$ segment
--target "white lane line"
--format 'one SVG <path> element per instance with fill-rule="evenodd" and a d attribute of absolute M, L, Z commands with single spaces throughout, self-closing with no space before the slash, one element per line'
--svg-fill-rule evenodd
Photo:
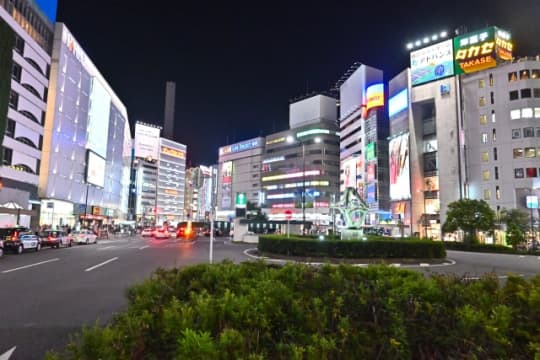
<path fill-rule="evenodd" d="M 0 355 L 0 360 L 9 360 L 14 351 L 15 351 L 16 347 L 15 345 L 14 347 L 10 349 L 6 352 L 5 353 Z"/>
<path fill-rule="evenodd" d="M 107 246 L 105 247 L 96 249 L 99 250 L 104 250 L 112 248 L 114 248 L 117 246 Z"/>
<path fill-rule="evenodd" d="M 525 258 L 525 256 L 523 255 L 518 256 L 521 258 Z"/>
<path fill-rule="evenodd" d="M 419 266 L 422 267 L 428 267 L 431 265 L 428 263 L 420 263 Z"/>
<path fill-rule="evenodd" d="M 8 273 L 20 270 L 37 266 L 47 263 L 48 263 L 60 260 L 59 258 L 55 258 L 53 259 L 52 259 L 36 263 L 19 267 L 13 269 L 7 270 L 2 271 L 3 274 Z"/>
<path fill-rule="evenodd" d="M 147 248 L 151 246 L 147 245 L 146 245 L 141 247 L 140 246 L 139 250 L 142 250 Z"/>
<path fill-rule="evenodd" d="M 101 263 L 89 268 L 85 269 L 85 272 L 88 272 L 100 267 L 114 261 L 118 259 L 118 257 L 115 257 L 113 258 Z"/>

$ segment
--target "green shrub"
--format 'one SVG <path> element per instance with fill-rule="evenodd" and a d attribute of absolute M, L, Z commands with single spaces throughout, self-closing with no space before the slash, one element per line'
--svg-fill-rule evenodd
<path fill-rule="evenodd" d="M 451 242 L 444 242 L 445 248 L 449 250 L 468 251 L 476 252 L 499 253 L 505 253 L 509 254 L 518 253 L 517 251 L 512 248 L 503 245 L 487 244 L 473 243 Z"/>
<path fill-rule="evenodd" d="M 240 265 L 229 263 L 206 265 L 156 272 L 152 279 L 129 289 L 129 307 L 108 326 L 85 329 L 67 349 L 64 354 L 49 354 L 49 359 L 354 359 L 482 359 L 495 358 L 532 359 L 540 355 L 540 275 L 528 281 L 518 277 L 510 277 L 502 286 L 494 276 L 471 282 L 448 276 L 426 277 L 419 273 L 380 266 L 361 268 L 343 265 L 314 268 L 300 265 L 272 266 L 257 262 L 248 262 Z"/>
<path fill-rule="evenodd" d="M 290 256 L 313 257 L 349 258 L 444 258 L 446 255 L 444 247 L 442 243 L 429 240 L 423 240 L 415 238 L 397 239 L 391 239 L 382 237 L 370 236 L 367 241 L 322 240 L 305 237 L 292 236 L 288 238 L 285 236 L 277 236 L 259 236 L 258 250 L 264 254 L 278 254 Z"/>

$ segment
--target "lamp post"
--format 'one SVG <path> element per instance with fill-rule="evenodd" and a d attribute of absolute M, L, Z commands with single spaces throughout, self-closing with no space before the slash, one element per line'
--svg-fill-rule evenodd
<path fill-rule="evenodd" d="M 306 223 L 305 205 L 306 193 L 306 178 L 305 155 L 305 147 L 307 140 L 301 141 L 303 140 L 295 140 L 293 136 L 290 135 L 286 137 L 287 143 L 292 144 L 296 142 L 300 143 L 302 147 L 302 181 L 302 228 L 303 226 L 302 232 L 305 233 Z M 321 143 L 321 138 L 318 137 L 314 138 L 314 143 Z"/>

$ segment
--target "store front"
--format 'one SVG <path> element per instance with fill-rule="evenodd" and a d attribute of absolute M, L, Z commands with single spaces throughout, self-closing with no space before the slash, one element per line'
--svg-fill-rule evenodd
<path fill-rule="evenodd" d="M 74 214 L 74 204 L 70 202 L 63 201 L 50 199 L 45 199 L 41 201 L 40 224 L 41 226 L 46 225 L 55 228 L 56 226 L 60 227 L 65 226 L 74 227 L 78 219 Z"/>

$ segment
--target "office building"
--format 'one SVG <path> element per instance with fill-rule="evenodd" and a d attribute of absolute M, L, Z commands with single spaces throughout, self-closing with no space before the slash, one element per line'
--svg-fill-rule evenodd
<path fill-rule="evenodd" d="M 165 138 L 160 138 L 159 144 L 159 154 L 157 178 L 157 197 L 156 201 L 157 223 L 161 224 L 165 221 L 175 224 L 184 219 L 184 210 L 186 171 L 186 156 L 187 146 Z"/>

